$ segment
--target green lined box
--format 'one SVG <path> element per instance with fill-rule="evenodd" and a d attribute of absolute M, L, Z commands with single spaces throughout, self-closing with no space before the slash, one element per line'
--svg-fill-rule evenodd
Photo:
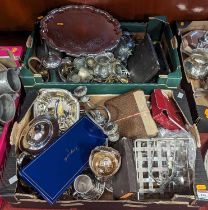
<path fill-rule="evenodd" d="M 165 89 L 172 89 L 177 88 L 180 84 L 182 76 L 181 73 L 181 68 L 178 54 L 177 49 L 177 45 L 175 41 L 176 40 L 172 33 L 169 23 L 167 21 L 166 17 L 160 16 L 158 17 L 151 17 L 148 22 L 121 22 L 122 30 L 126 30 L 130 32 L 145 34 L 147 32 L 149 33 L 154 43 L 155 42 L 162 42 L 163 46 L 165 46 L 168 57 L 169 65 L 172 72 L 167 75 L 159 75 L 154 83 L 130 83 L 126 84 L 114 83 L 68 83 L 57 81 L 44 82 L 41 75 L 37 74 L 34 75 L 28 68 L 27 62 L 29 58 L 32 54 L 33 48 L 27 48 L 26 54 L 24 60 L 24 64 L 21 70 L 20 75 L 23 84 L 26 91 L 33 89 L 48 88 L 63 88 L 68 90 L 72 90 L 80 85 L 84 85 L 88 87 L 88 94 L 120 94 L 129 91 L 133 89 L 140 89 L 144 90 L 145 94 L 149 94 L 152 90 L 156 88 Z M 35 30 L 32 34 L 33 40 L 33 46 L 35 43 Z"/>

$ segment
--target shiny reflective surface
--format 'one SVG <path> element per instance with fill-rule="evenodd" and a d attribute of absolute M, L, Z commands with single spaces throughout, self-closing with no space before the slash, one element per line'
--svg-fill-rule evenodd
<path fill-rule="evenodd" d="M 57 54 L 49 52 L 50 53 L 46 56 L 42 58 L 42 64 L 44 68 L 49 69 L 54 69 L 58 67 L 59 67 L 59 66 L 61 63 L 61 56 L 60 58 Z"/>
<path fill-rule="evenodd" d="M 114 54 L 116 58 L 120 60 L 126 64 L 127 64 L 127 60 L 128 58 L 132 53 L 133 48 L 135 47 L 135 43 L 131 37 L 129 32 L 123 32 L 123 34 L 118 45 L 114 51 Z"/>
<path fill-rule="evenodd" d="M 16 74 L 15 69 L 10 69 L 10 68 L 4 71 L 0 71 L 0 94 L 6 93 L 10 94 L 15 93 L 20 91 L 21 87 L 21 83 L 17 73 Z"/>
<path fill-rule="evenodd" d="M 196 152 L 189 149 L 190 139 L 185 137 L 186 138 L 163 138 L 141 139 L 136 139 L 134 142 L 134 153 L 137 175 L 137 182 L 140 187 L 138 190 L 138 199 L 143 199 L 145 195 L 150 194 L 159 193 L 163 194 L 167 192 L 189 192 L 192 180 L 193 170 L 190 165 L 191 161 L 189 152 Z"/>
<path fill-rule="evenodd" d="M 121 159 L 120 155 L 118 151 L 110 147 L 100 146 L 101 147 L 96 147 L 91 153 L 89 160 L 89 164 L 91 169 L 95 175 L 98 179 L 99 180 L 106 181 L 111 177 L 119 170 L 121 163 Z"/>
<path fill-rule="evenodd" d="M 76 58 L 73 60 L 73 64 L 75 68 L 75 69 L 80 70 L 81 67 L 86 67 L 85 57 L 81 57 L 83 56 Z"/>
<path fill-rule="evenodd" d="M 190 55 L 194 50 L 199 49 L 203 49 L 208 51 L 208 32 L 204 30 L 193 30 L 184 35 L 182 39 L 182 51 L 187 54 Z"/>
<path fill-rule="evenodd" d="M 21 151 L 25 151 L 29 153 L 30 154 L 37 154 L 43 150 L 44 149 L 58 136 L 59 132 L 58 127 L 58 123 L 55 118 L 46 115 L 42 115 L 33 119 L 29 124 L 29 126 L 25 127 L 25 131 L 20 138 L 19 147 Z"/>
<path fill-rule="evenodd" d="M 94 187 L 92 181 L 90 177 L 86 175 L 80 175 L 75 179 L 74 183 L 74 187 L 75 191 L 79 193 L 84 194 L 88 192 Z"/>
<path fill-rule="evenodd" d="M 61 131 L 65 131 L 75 123 L 79 118 L 79 111 L 80 109 L 78 100 L 72 96 L 72 95 L 69 91 L 61 89 L 40 89 L 40 94 L 37 98 L 34 104 L 34 116 L 37 116 L 47 114 L 51 116 L 53 116 L 58 120 L 59 128 Z"/>
<path fill-rule="evenodd" d="M 65 71 L 68 73 L 65 77 L 67 77 L 66 81 L 71 82 L 77 83 L 81 82 L 86 83 L 103 83 L 101 82 L 108 83 L 129 83 L 130 81 L 130 73 L 124 65 L 123 65 L 121 60 L 115 58 L 113 53 L 109 52 L 105 53 L 102 53 L 95 56 L 84 56 L 78 57 L 73 60 L 73 69 L 69 71 Z M 125 55 L 121 54 L 125 57 L 125 60 L 130 54 L 124 56 Z M 119 57 L 119 54 L 116 55 Z M 127 53 L 130 53 L 131 49 L 130 51 Z M 120 58 L 123 59 L 123 57 Z"/>
<path fill-rule="evenodd" d="M 54 9 L 47 14 L 41 21 L 40 28 L 41 28 L 40 32 L 42 37 L 47 43 L 51 47 L 61 52 L 64 52 L 69 55 L 76 57 L 83 55 L 93 55 L 101 53 L 107 51 L 111 50 L 118 44 L 121 34 L 120 23 L 115 19 L 111 15 L 104 11 L 87 5 L 66 5 L 66 6 Z"/>
<path fill-rule="evenodd" d="M 112 63 L 114 60 L 114 55 L 111 53 L 105 53 L 103 54 L 97 55 L 95 58 L 95 62 L 96 60 L 97 64 L 94 70 L 94 74 L 99 78 L 105 79 L 113 73 Z"/>
<path fill-rule="evenodd" d="M 3 94 L 1 95 L 0 96 L 0 124 L 3 123 L 7 123 L 13 119 L 14 118 L 16 109 L 14 100 L 11 95 L 7 94 Z"/>
<path fill-rule="evenodd" d="M 87 87 L 85 86 L 77 86 L 79 87 L 75 88 L 74 92 L 74 96 L 78 98 L 80 98 L 86 95 L 87 93 Z"/>
<path fill-rule="evenodd" d="M 74 191 L 73 196 L 75 199 L 88 200 L 96 200 L 100 198 L 104 192 L 105 188 L 105 183 L 103 182 L 98 181 L 95 177 L 91 175 L 89 176 L 85 174 L 82 174 L 77 177 L 74 182 L 74 186 L 75 192 Z"/>
<path fill-rule="evenodd" d="M 108 140 L 112 142 L 114 142 L 118 141 L 120 137 L 118 128 L 118 124 L 117 124 L 113 122 L 111 122 L 107 123 L 104 127 L 104 131 L 108 137 Z"/>
<path fill-rule="evenodd" d="M 191 56 L 184 60 L 184 69 L 187 75 L 192 78 L 195 79 L 205 79 L 208 74 L 208 57 L 206 53 L 200 50 L 199 50 L 192 53 Z"/>
<path fill-rule="evenodd" d="M 68 57 L 64 58 L 63 58 L 61 63 L 59 67 L 58 68 L 58 73 L 60 77 L 60 78 L 63 82 L 67 82 L 67 78 L 69 74 L 71 74 L 73 67 L 71 59 Z"/>

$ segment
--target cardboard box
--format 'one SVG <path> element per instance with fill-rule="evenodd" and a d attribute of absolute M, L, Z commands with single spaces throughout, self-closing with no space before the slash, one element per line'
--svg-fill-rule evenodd
<path fill-rule="evenodd" d="M 177 35 L 179 46 L 179 54 L 183 65 L 183 63 L 184 59 L 188 56 L 184 54 L 183 52 L 182 54 L 182 39 L 184 35 L 191 31 L 196 30 L 208 30 L 208 21 L 189 21 L 183 22 L 185 21 L 178 21 L 180 22 L 176 22 L 177 31 Z M 197 91 L 201 88 L 201 84 L 200 84 L 199 80 L 194 79 L 190 78 L 185 74 L 184 69 L 182 64 L 182 72 L 184 75 L 187 82 L 190 83 L 193 89 L 194 94 L 197 94 Z"/>
<path fill-rule="evenodd" d="M 162 16 L 156 17 L 150 17 L 147 22 L 121 22 L 121 26 L 122 30 L 127 31 L 133 34 L 140 39 L 144 37 L 145 33 L 149 33 L 151 38 L 154 43 L 161 43 L 163 47 L 165 56 L 166 56 L 172 73 L 166 74 L 159 74 L 157 77 L 155 82 L 147 83 L 130 83 L 126 84 L 118 83 L 78 83 L 66 83 L 58 81 L 58 78 L 54 79 L 53 81 L 45 82 L 40 74 L 33 74 L 30 70 L 28 66 L 28 58 L 34 54 L 34 47 L 38 44 L 39 30 L 39 25 L 36 26 L 31 36 L 25 56 L 24 60 L 24 64 L 21 70 L 20 74 L 21 80 L 24 86 L 26 91 L 33 89 L 48 88 L 63 88 L 69 90 L 74 90 L 78 85 L 83 85 L 87 86 L 90 94 L 121 94 L 127 92 L 131 90 L 140 88 L 144 90 L 145 94 L 149 94 L 152 90 L 156 88 L 165 89 L 177 88 L 180 84 L 182 76 L 181 75 L 180 63 L 178 54 L 177 49 L 177 41 L 175 37 L 172 33 L 171 29 L 166 17 Z"/>
<path fill-rule="evenodd" d="M 5 200 L 9 201 L 14 207 L 29 208 L 63 208 L 67 209 L 71 208 L 84 209 L 105 209 L 109 208 L 114 209 L 131 209 L 135 208 L 150 209 L 175 209 L 180 207 L 182 209 L 198 209 L 199 205 L 203 205 L 205 201 L 200 197 L 199 191 L 197 188 L 198 185 L 208 189 L 208 185 L 206 175 L 205 170 L 203 166 L 203 161 L 200 153 L 200 149 L 197 149 L 196 158 L 196 163 L 195 168 L 197 172 L 195 175 L 193 182 L 193 187 L 194 195 L 183 195 L 175 194 L 171 199 L 165 200 L 154 199 L 142 201 L 118 200 L 112 200 L 112 194 L 107 193 L 106 191 L 100 200 L 93 201 L 75 200 L 59 200 L 56 204 L 52 206 L 47 203 L 44 199 L 39 198 L 34 195 L 25 193 L 19 188 L 18 183 L 15 183 L 10 186 L 9 190 L 5 189 L 0 193 L 4 196 Z M 16 144 L 16 140 L 25 124 L 30 120 L 31 116 L 31 111 L 29 110 L 25 116 L 23 122 L 22 120 L 19 124 L 15 123 L 11 137 L 12 144 Z M 6 167 L 7 170 L 12 169 L 10 176 L 8 176 L 9 172 L 5 171 L 8 177 L 4 177 L 6 183 L 12 177 L 16 176 L 16 164 L 14 150 L 14 146 L 9 157 L 13 163 L 13 167 Z M 91 101 L 102 105 L 106 100 L 111 98 L 116 95 L 94 95 L 91 97 Z M 201 148 L 200 147 L 199 135 L 195 125 L 190 122 L 190 131 L 194 135 L 196 140 L 197 148 Z M 172 96 L 174 95 L 172 91 L 165 91 L 168 95 Z M 183 104 L 181 102 L 181 109 L 186 108 L 188 107 L 182 107 Z M 186 116 L 191 114 L 186 112 Z M 176 98 L 178 95 L 176 93 Z M 149 99 L 149 96 L 146 97 Z"/>
<path fill-rule="evenodd" d="M 182 81 L 182 85 L 187 94 L 189 105 L 189 106 L 193 108 L 191 109 L 193 120 L 197 125 L 199 132 L 203 133 L 208 132 L 208 116 L 206 116 L 206 110 L 208 107 L 208 91 L 202 91 L 202 85 L 199 80 L 189 78 L 186 74 L 184 70 L 183 63 L 184 59 L 187 57 L 183 52 L 182 54 L 181 45 L 183 36 L 190 31 L 195 30 L 208 30 L 208 21 L 181 21 L 176 23 L 177 29 L 178 39 L 180 52 L 179 53 L 182 65 L 181 67 L 184 80 Z"/>

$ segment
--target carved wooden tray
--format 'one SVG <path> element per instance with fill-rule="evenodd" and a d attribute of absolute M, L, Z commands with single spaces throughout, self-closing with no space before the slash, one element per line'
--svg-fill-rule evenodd
<path fill-rule="evenodd" d="M 122 33 L 119 22 L 106 12 L 95 8 L 90 6 L 82 5 L 69 5 L 50 11 L 41 21 L 41 27 L 40 32 L 43 39 L 45 39 L 47 44 L 51 47 L 59 51 L 64 52 L 70 55 L 77 57 L 83 55 L 93 55 L 107 51 L 112 50 L 118 43 Z"/>

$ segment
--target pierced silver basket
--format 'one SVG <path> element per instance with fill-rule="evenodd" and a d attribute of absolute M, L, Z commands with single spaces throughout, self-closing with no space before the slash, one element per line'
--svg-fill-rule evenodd
<path fill-rule="evenodd" d="M 138 192 L 138 200 L 147 197 L 147 194 L 158 194 L 163 197 L 166 192 L 172 193 L 179 192 L 190 191 L 190 187 L 192 178 L 192 169 L 190 168 L 189 161 L 188 156 L 189 158 L 189 138 L 154 138 L 150 139 L 138 139 L 134 141 L 134 151 L 136 167 L 137 174 Z"/>

